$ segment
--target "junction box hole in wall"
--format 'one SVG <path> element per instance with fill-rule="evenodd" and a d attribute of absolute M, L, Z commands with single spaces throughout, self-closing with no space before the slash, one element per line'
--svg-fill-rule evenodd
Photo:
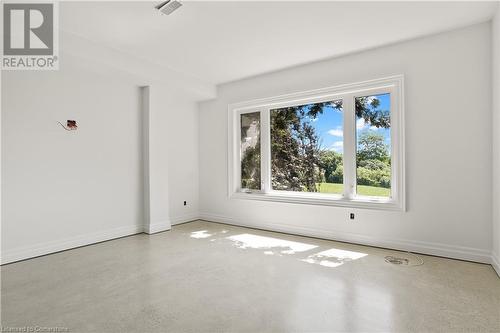
<path fill-rule="evenodd" d="M 62 123 L 58 121 L 57 123 L 63 128 L 67 131 L 70 131 L 78 129 L 78 127 L 76 121 L 77 120 L 67 120 L 65 125 Z"/>

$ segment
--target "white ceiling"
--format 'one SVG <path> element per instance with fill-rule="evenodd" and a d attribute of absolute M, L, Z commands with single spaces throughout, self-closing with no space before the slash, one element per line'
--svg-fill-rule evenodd
<path fill-rule="evenodd" d="M 197 2 L 185 1 L 182 7 L 169 16 L 159 14 L 153 7 L 157 2 L 63 2 L 60 7 L 60 25 L 62 29 L 100 43 L 211 83 L 221 83 L 322 59 L 332 57 L 469 25 L 490 19 L 497 6 L 496 2 L 265 2 Z"/>

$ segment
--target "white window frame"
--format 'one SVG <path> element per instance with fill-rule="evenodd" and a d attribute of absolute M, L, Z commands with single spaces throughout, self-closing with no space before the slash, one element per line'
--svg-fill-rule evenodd
<path fill-rule="evenodd" d="M 232 199 L 244 199 L 347 207 L 405 211 L 406 207 L 405 182 L 405 146 L 404 123 L 404 75 L 398 75 L 385 78 L 296 93 L 232 104 L 228 105 L 228 196 Z M 343 195 L 308 192 L 297 192 L 272 190 L 271 182 L 270 110 L 287 106 L 294 106 L 336 100 L 343 99 L 343 126 L 344 191 Z M 391 122 L 390 134 L 391 138 L 391 198 L 356 196 L 356 119 L 354 107 L 354 98 L 358 97 L 390 93 L 391 108 L 390 112 Z M 261 172 L 261 191 L 240 189 L 241 182 L 240 121 L 242 113 L 260 112 Z"/>

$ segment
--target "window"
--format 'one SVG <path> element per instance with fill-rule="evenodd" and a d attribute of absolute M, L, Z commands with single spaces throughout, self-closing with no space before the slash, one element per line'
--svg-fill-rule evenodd
<path fill-rule="evenodd" d="M 294 94 L 229 105 L 229 196 L 236 198 L 367 208 L 404 210 L 404 158 L 403 105 L 402 101 L 403 79 L 401 75 L 389 78 Z"/>
<path fill-rule="evenodd" d="M 324 102 L 280 108 L 270 110 L 271 124 L 270 128 L 271 140 L 271 184 L 273 190 L 305 192 L 334 193 L 339 194 L 343 193 L 343 159 L 342 155 L 343 145 L 342 139 L 343 135 L 342 99 Z"/>
<path fill-rule="evenodd" d="M 260 190 L 261 186 L 261 164 L 260 151 L 261 153 L 260 144 L 260 113 L 254 112 L 255 113 L 241 114 L 240 124 L 241 126 L 241 144 L 240 148 L 241 154 L 240 160 L 241 162 L 241 188 L 244 190 L 248 189 L 251 190 Z"/>
<path fill-rule="evenodd" d="M 356 128 L 356 193 L 359 195 L 379 197 L 390 197 L 391 171 L 391 154 L 390 145 L 391 141 L 390 124 L 390 94 L 375 95 L 358 97 L 355 98 Z"/>

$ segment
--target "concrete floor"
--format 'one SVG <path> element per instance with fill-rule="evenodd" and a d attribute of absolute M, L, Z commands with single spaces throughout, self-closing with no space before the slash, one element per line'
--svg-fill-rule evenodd
<path fill-rule="evenodd" d="M 72 332 L 323 332 L 346 331 L 381 332 L 500 332 L 500 280 L 489 265 L 424 256 L 425 265 L 412 267 L 394 266 L 383 261 L 386 255 L 406 255 L 400 252 L 198 221 L 174 227 L 172 231 L 149 236 L 141 234 L 3 266 L 2 271 L 1 319 L 3 327 L 39 326 L 68 328 Z M 409 264 L 418 262 L 413 256 Z"/>

